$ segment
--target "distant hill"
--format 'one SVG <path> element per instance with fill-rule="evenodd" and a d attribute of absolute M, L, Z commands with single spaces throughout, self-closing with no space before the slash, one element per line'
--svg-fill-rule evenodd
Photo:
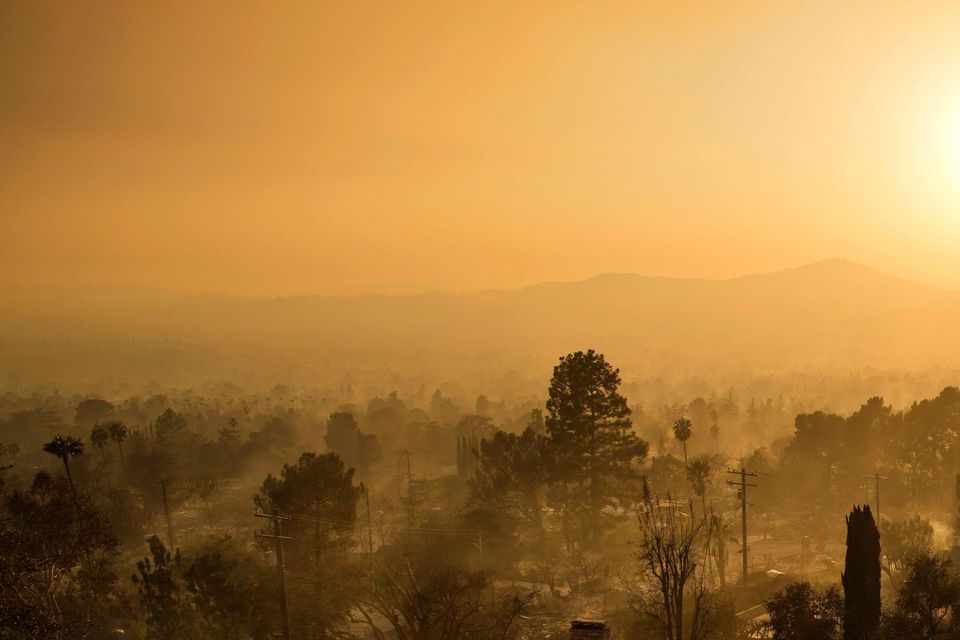
<path fill-rule="evenodd" d="M 960 364 L 960 293 L 894 277 L 866 266 L 842 260 L 828 260 L 792 269 L 722 280 L 654 278 L 630 274 L 604 274 L 583 281 L 544 283 L 517 290 L 409 295 L 307 296 L 265 299 L 221 296 L 115 295 L 5 296 L 0 304 L 0 327 L 8 357 L 55 360 L 50 344 L 67 354 L 74 344 L 99 345 L 100 349 L 162 344 L 202 368 L 215 353 L 244 360 L 243 367 L 322 360 L 331 368 L 346 363 L 394 368 L 467 367 L 485 362 L 520 368 L 541 364 L 572 350 L 590 347 L 605 351 L 622 368 L 645 373 L 660 371 L 770 370 L 877 366 L 909 368 Z"/>

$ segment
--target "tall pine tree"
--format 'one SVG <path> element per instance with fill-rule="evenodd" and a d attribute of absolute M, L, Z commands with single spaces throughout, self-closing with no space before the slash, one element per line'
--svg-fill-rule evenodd
<path fill-rule="evenodd" d="M 633 462 L 646 456 L 649 446 L 633 433 L 627 401 L 618 391 L 621 382 L 619 371 L 607 363 L 603 355 L 590 350 L 566 355 L 555 368 L 549 391 L 546 424 L 554 469 L 554 478 L 561 486 L 560 498 L 569 545 L 571 538 L 573 513 L 579 516 L 581 540 L 586 543 L 597 543 L 605 518 L 602 510 L 635 493 L 628 480 L 637 478 Z"/>
<path fill-rule="evenodd" d="M 843 639 L 848 640 L 873 640 L 877 635 L 881 611 L 881 596 L 880 535 L 869 506 L 865 504 L 863 507 L 855 506 L 847 518 L 847 546 L 844 571 L 841 576 L 844 591 L 845 609 Z"/>

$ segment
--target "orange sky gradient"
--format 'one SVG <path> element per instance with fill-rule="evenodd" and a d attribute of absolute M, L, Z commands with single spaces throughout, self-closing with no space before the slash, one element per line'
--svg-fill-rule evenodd
<path fill-rule="evenodd" d="M 539 281 L 578 279 L 609 271 L 671 276 L 725 277 L 840 256 L 944 287 L 960 288 L 960 3 L 602 2 L 281 2 L 275 3 L 131 2 L 50 3 L 37 1 L 0 4 L 0 285 L 146 285 L 182 291 L 263 294 L 398 292 L 516 287 Z"/>

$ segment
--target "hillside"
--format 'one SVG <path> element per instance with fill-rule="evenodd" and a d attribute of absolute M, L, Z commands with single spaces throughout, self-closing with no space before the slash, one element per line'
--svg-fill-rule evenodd
<path fill-rule="evenodd" d="M 604 274 L 579 282 L 542 283 L 518 290 L 410 295 L 309 296 L 266 299 L 213 296 L 178 297 L 151 292 L 147 295 L 116 294 L 3 297 L 1 326 L 4 337 L 4 375 L 17 366 L 51 365 L 79 349 L 93 350 L 105 359 L 118 350 L 156 354 L 158 347 L 170 361 L 163 366 L 203 369 L 215 358 L 238 360 L 238 367 L 296 367 L 297 359 L 402 370 L 423 368 L 442 354 L 458 359 L 467 367 L 495 358 L 521 370 L 550 361 L 558 354 L 591 346 L 609 353 L 624 369 L 652 373 L 665 366 L 686 371 L 748 368 L 764 370 L 877 366 L 915 368 L 937 363 L 948 366 L 960 363 L 960 337 L 951 328 L 960 316 L 960 294 L 905 280 L 844 260 L 829 260 L 791 269 L 724 280 L 651 278 L 630 274 Z"/>

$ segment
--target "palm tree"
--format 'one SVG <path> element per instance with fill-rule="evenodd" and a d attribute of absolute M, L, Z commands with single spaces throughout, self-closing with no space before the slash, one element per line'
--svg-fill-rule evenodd
<path fill-rule="evenodd" d="M 110 436 L 106 428 L 96 423 L 91 432 L 90 439 L 93 444 L 99 448 L 102 457 L 105 463 L 106 461 L 104 447 Z"/>
<path fill-rule="evenodd" d="M 75 505 L 79 510 L 79 504 L 75 487 L 69 465 L 69 458 L 83 453 L 83 443 L 79 438 L 72 436 L 65 436 L 57 435 L 49 442 L 43 445 L 44 451 L 60 458 L 64 465 L 67 479 L 73 495 Z"/>
<path fill-rule="evenodd" d="M 686 441 L 692 436 L 692 423 L 687 417 L 680 417 L 675 422 L 673 426 L 674 434 L 677 440 L 681 441 L 683 445 L 685 467 L 687 464 L 687 452 Z"/>
<path fill-rule="evenodd" d="M 711 481 L 710 477 L 713 470 L 711 461 L 709 456 L 703 455 L 697 457 L 687 466 L 687 477 L 695 493 L 701 500 L 704 517 L 706 517 L 706 509 L 705 496 L 707 488 Z"/>
<path fill-rule="evenodd" d="M 123 423 L 117 422 L 110 425 L 109 430 L 109 436 L 118 446 L 120 454 L 122 468 L 125 469 L 125 464 L 122 443 L 127 438 L 127 428 Z"/>

